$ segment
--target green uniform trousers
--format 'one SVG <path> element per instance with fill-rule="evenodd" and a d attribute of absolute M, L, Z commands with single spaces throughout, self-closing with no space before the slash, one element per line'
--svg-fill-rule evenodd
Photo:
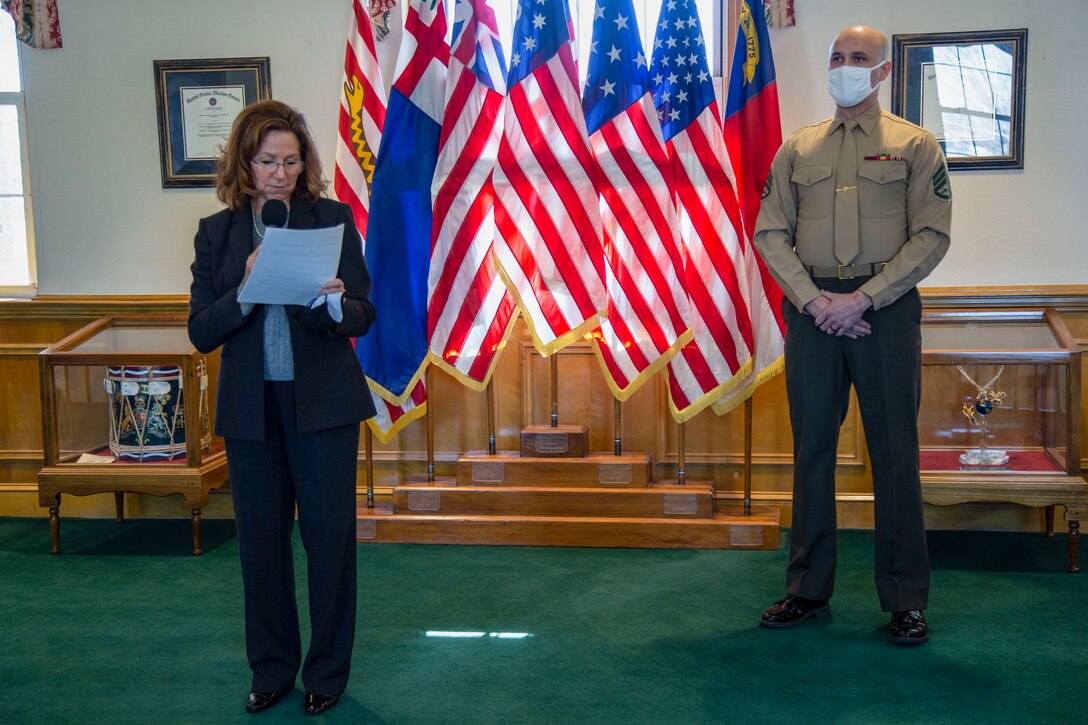
<path fill-rule="evenodd" d="M 787 326 L 785 345 L 785 378 L 794 443 L 793 520 L 790 537 L 790 560 L 787 570 L 787 593 L 811 599 L 823 599 L 832 597 L 836 564 L 836 512 L 835 489 L 836 451 L 840 427 L 847 414 L 851 384 L 856 390 L 872 470 L 875 505 L 875 581 L 883 611 L 923 610 L 927 607 L 930 572 L 920 487 L 917 419 L 921 393 L 921 299 L 915 288 L 892 303 L 864 314 L 872 333 L 856 340 L 827 334 L 815 326 L 813 317 L 800 313 L 787 299 L 782 305 Z M 868 278 L 849 280 L 815 279 L 821 289 L 839 293 L 856 291 Z"/>

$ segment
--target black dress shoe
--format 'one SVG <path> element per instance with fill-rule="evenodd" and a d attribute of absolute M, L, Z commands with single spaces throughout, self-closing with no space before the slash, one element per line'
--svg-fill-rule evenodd
<path fill-rule="evenodd" d="M 251 691 L 248 696 L 245 708 L 248 713 L 256 713 L 266 709 L 277 703 L 284 694 L 279 692 L 263 692 Z"/>
<path fill-rule="evenodd" d="M 305 694 L 305 712 L 309 715 L 318 715 L 332 707 L 339 699 L 339 695 L 333 695 L 329 696 L 312 693 Z"/>
<path fill-rule="evenodd" d="M 798 625 L 811 617 L 825 616 L 830 614 L 830 607 L 827 599 L 815 600 L 808 599 L 793 595 L 787 595 L 785 598 L 775 603 L 762 614 L 760 625 L 769 628 L 786 628 Z"/>
<path fill-rule="evenodd" d="M 893 613 L 887 634 L 889 641 L 902 645 L 915 645 L 925 643 L 928 639 L 928 627 L 923 614 L 918 610 L 908 610 Z"/>

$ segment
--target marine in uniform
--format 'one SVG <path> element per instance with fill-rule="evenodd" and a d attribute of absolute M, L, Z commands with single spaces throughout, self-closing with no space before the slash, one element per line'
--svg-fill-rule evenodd
<path fill-rule="evenodd" d="M 875 509 L 875 578 L 881 608 L 893 614 L 887 637 L 896 644 L 920 644 L 929 638 L 923 611 L 928 604 L 929 570 L 919 476 L 917 417 L 921 392 L 921 301 L 915 285 L 933 270 L 949 248 L 952 196 L 943 152 L 932 134 L 879 108 L 877 87 L 890 74 L 887 37 L 871 27 L 854 26 L 837 35 L 829 54 L 829 90 L 838 107 L 833 118 L 799 129 L 787 139 L 772 162 L 755 231 L 754 244 L 784 293 L 786 387 L 794 442 L 793 518 L 785 597 L 763 613 L 761 625 L 774 628 L 789 627 L 830 612 L 836 561 L 835 465 L 839 430 L 847 412 L 851 385 L 856 391 L 872 469 Z"/>

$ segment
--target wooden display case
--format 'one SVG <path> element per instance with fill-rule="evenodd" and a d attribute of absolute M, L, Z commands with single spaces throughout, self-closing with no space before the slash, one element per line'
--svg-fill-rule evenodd
<path fill-rule="evenodd" d="M 922 398 L 919 418 L 921 477 L 924 502 L 943 506 L 971 502 L 998 502 L 1045 508 L 1047 536 L 1054 536 L 1054 507 L 1062 506 L 1069 530 L 1070 571 L 1079 571 L 1079 524 L 1088 513 L 1088 485 L 1080 472 L 1080 350 L 1055 309 L 1038 310 L 944 311 L 923 314 Z"/>
<path fill-rule="evenodd" d="M 209 491 L 222 485 L 228 478 L 223 440 L 212 436 L 209 382 L 216 379 L 218 355 L 204 357 L 191 346 L 183 317 L 109 316 L 97 320 L 44 350 L 39 357 L 45 463 L 38 476 L 39 505 L 50 508 L 51 552 L 59 553 L 59 512 L 62 494 L 83 495 L 114 492 L 119 523 L 124 521 L 124 492 L 135 492 L 161 496 L 180 494 L 192 514 L 193 554 L 201 554 L 201 509 L 208 504 Z"/>

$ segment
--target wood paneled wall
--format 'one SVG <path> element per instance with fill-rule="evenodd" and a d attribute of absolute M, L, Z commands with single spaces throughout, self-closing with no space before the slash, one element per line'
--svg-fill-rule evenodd
<path fill-rule="evenodd" d="M 186 314 L 185 296 L 119 297 L 40 297 L 34 300 L 0 301 L 0 515 L 39 516 L 35 486 L 42 455 L 38 354 L 42 349 L 105 314 Z M 547 423 L 550 412 L 549 363 L 534 353 L 526 329 L 519 321 L 495 370 L 499 449 L 517 450 L 519 430 L 530 423 Z M 783 381 L 780 375 L 759 388 L 753 400 L 753 502 L 782 506 L 784 525 L 788 525 L 791 482 L 791 441 Z M 719 417 L 708 409 L 685 426 L 687 479 L 713 481 L 719 499 L 740 499 L 743 491 L 743 407 Z M 1081 348 L 1088 349 L 1088 286 L 1071 287 L 935 288 L 922 290 L 926 308 L 1058 308 Z M 611 450 L 615 428 L 612 398 L 589 345 L 575 344 L 558 353 L 561 422 L 588 424 L 592 450 Z M 436 369 L 431 399 L 438 475 L 452 475 L 455 460 L 466 451 L 487 449 L 485 394 L 467 390 Z M 678 430 L 669 413 L 664 379 L 660 375 L 623 404 L 619 426 L 625 450 L 652 452 L 657 478 L 676 478 Z M 853 407 L 843 427 L 838 450 L 840 526 L 871 526 L 871 480 L 860 422 Z M 378 496 L 389 495 L 392 486 L 410 475 L 425 472 L 426 424 L 418 420 L 385 447 L 375 442 L 375 477 Z M 992 505 L 927 508 L 930 525 L 936 528 L 1040 529 L 1041 513 L 1032 510 Z M 128 506 L 132 516 L 187 517 L 178 497 L 160 499 L 130 494 Z M 113 497 L 104 495 L 64 501 L 68 515 L 113 516 Z M 229 496 L 214 494 L 205 516 L 231 516 Z M 1088 391 L 1082 390 L 1082 418 L 1088 421 Z M 366 485 L 360 453 L 359 486 Z"/>

